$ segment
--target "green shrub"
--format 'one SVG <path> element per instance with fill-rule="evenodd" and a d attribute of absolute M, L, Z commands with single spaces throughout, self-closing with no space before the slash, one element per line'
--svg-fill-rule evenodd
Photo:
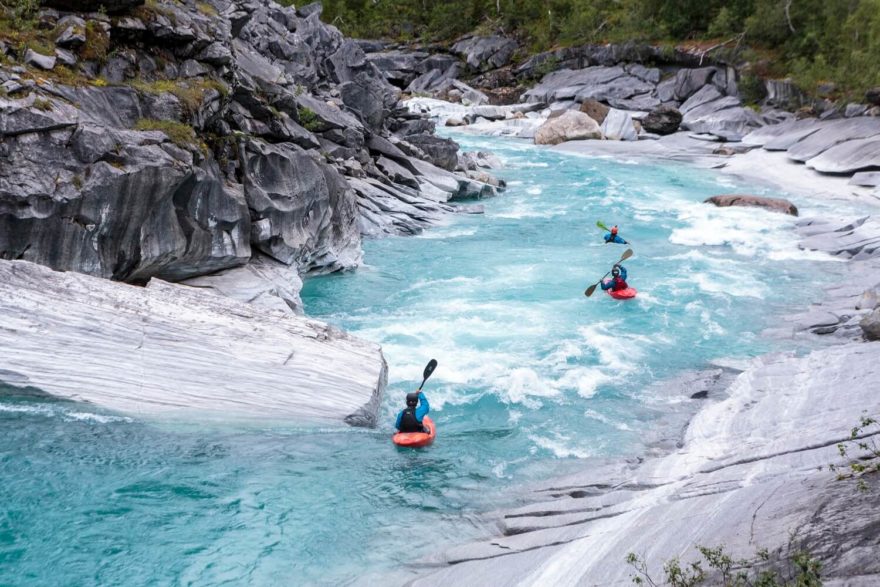
<path fill-rule="evenodd" d="M 106 60 L 110 46 L 110 35 L 98 21 L 91 20 L 87 22 L 85 31 L 86 35 L 86 41 L 82 46 L 79 51 L 80 56 L 86 60 L 93 60 L 102 63 Z"/>
<path fill-rule="evenodd" d="M 183 148 L 190 148 L 197 145 L 197 140 L 193 128 L 186 124 L 174 121 L 150 119 L 139 119 L 133 129 L 143 131 L 161 131 L 174 143 Z"/>

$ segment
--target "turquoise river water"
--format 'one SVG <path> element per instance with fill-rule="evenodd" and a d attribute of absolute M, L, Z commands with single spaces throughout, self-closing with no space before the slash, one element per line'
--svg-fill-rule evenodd
<path fill-rule="evenodd" d="M 707 196 L 741 190 L 778 196 L 772 191 L 684 165 L 621 162 L 559 154 L 518 141 L 456 135 L 466 150 L 491 150 L 504 160 L 508 192 L 485 203 L 485 215 L 457 215 L 422 236 L 365 242 L 365 266 L 355 272 L 309 279 L 302 294 L 307 313 L 381 344 L 389 365 L 389 383 L 378 430 L 306 427 L 240 427 L 143 421 L 68 402 L 51 401 L 7 389 L 0 398 L 0 585 L 279 585 L 400 584 L 412 575 L 424 555 L 487 533 L 477 514 L 515 502 L 515 487 L 588 465 L 590 457 L 632 457 L 688 402 L 686 389 L 680 395 L 656 394 L 650 384 L 718 358 L 746 358 L 787 344 L 757 335 L 787 309 L 809 302 L 834 273 L 835 261 L 798 250 L 790 217 L 752 209 L 719 209 L 700 203 Z M 389 439 L 393 417 L 430 357 L 440 362 L 426 389 L 440 433 L 434 447 L 419 451 L 394 449 Z M 636 255 L 625 264 L 639 296 L 633 301 L 617 302 L 599 291 L 588 300 L 582 292 L 605 273 L 626 247 L 603 244 L 596 220 L 620 224 Z M 827 212 L 820 204 L 794 199 L 805 216 Z"/>

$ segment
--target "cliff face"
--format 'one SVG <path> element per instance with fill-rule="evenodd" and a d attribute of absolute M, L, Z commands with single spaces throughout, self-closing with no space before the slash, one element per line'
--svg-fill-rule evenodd
<path fill-rule="evenodd" d="M 452 197 L 489 195 L 494 188 L 434 166 L 457 162 L 457 144 L 433 136 L 433 126 L 399 106 L 397 93 L 355 43 L 320 21 L 320 7 L 314 4 L 299 11 L 265 0 L 198 2 L 150 1 L 143 5 L 120 3 L 108 14 L 43 10 L 28 36 L 7 30 L 0 33 L 0 240 L 0 258 L 26 260 L 57 268 L 139 284 L 155 277 L 176 281 L 242 266 L 254 257 L 269 257 L 289 268 L 290 282 L 296 282 L 296 273 L 338 271 L 356 266 L 361 259 L 361 234 L 412 234 L 453 209 L 445 203 Z M 59 9 L 94 10 L 88 3 L 64 2 Z"/>

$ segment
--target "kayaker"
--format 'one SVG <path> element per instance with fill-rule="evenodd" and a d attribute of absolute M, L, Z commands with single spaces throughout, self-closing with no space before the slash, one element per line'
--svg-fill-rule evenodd
<path fill-rule="evenodd" d="M 396 421 L 395 428 L 401 432 L 426 432 L 422 423 L 423 418 L 429 413 L 430 407 L 428 401 L 422 391 L 408 393 L 406 397 L 406 408 L 400 411 Z"/>
<path fill-rule="evenodd" d="M 607 290 L 618 291 L 626 289 L 629 287 L 626 281 L 627 275 L 627 271 L 621 264 L 615 264 L 612 269 L 611 273 L 612 275 L 612 279 L 607 279 L 602 282 L 601 285 L 602 290 Z"/>
<path fill-rule="evenodd" d="M 622 244 L 629 244 L 628 242 L 618 235 L 618 226 L 616 225 L 611 228 L 609 233 L 604 236 L 605 244 L 611 243 Z"/>

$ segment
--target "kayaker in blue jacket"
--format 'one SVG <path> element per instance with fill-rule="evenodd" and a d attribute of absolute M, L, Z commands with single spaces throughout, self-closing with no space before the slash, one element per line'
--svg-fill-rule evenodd
<path fill-rule="evenodd" d="M 615 264 L 612 269 L 612 279 L 607 279 L 601 282 L 601 286 L 602 290 L 607 290 L 618 291 L 626 289 L 630 286 L 626 283 L 627 271 L 622 265 Z"/>
<path fill-rule="evenodd" d="M 604 236 L 605 244 L 611 243 L 622 244 L 629 244 L 628 242 L 618 235 L 618 226 L 616 225 L 611 228 L 609 233 Z"/>
<path fill-rule="evenodd" d="M 395 428 L 401 432 L 426 432 L 422 423 L 423 419 L 429 412 L 430 408 L 429 403 L 423 392 L 420 391 L 408 393 L 406 397 L 406 403 L 407 407 L 400 412 L 396 421 Z"/>

